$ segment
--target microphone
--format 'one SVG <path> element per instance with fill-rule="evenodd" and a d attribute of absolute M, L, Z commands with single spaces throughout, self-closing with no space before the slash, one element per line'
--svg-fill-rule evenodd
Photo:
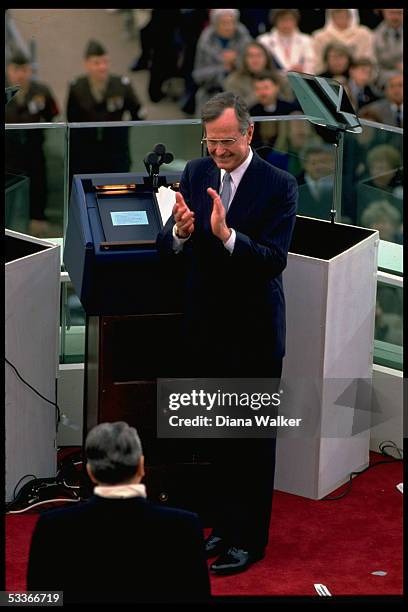
<path fill-rule="evenodd" d="M 174 156 L 172 153 L 168 152 L 166 152 L 163 156 L 163 161 L 162 163 L 168 164 L 172 162 L 174 160 Z"/>
<path fill-rule="evenodd" d="M 157 152 L 150 152 L 145 159 L 145 161 L 149 164 L 154 165 L 159 163 L 159 156 L 155 153 Z"/>
<path fill-rule="evenodd" d="M 161 143 L 154 145 L 153 151 L 158 155 L 162 156 L 165 154 L 166 150 L 165 145 Z"/>

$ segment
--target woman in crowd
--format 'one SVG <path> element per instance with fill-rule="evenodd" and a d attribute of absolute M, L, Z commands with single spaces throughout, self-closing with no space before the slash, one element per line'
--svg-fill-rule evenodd
<path fill-rule="evenodd" d="M 329 9 L 326 24 L 323 28 L 315 31 L 312 35 L 313 39 L 316 58 L 316 73 L 318 74 L 324 71 L 324 54 L 325 50 L 329 44 L 336 43 L 343 45 L 348 49 L 352 57 L 365 58 L 373 59 L 373 33 L 368 27 L 357 24 L 351 9 Z"/>
<path fill-rule="evenodd" d="M 277 73 L 276 65 L 266 48 L 258 42 L 252 41 L 246 45 L 243 54 L 240 68 L 232 72 L 227 78 L 224 85 L 225 91 L 230 91 L 242 97 L 250 109 L 258 101 L 255 94 L 254 82 L 256 77 L 263 72 Z M 287 98 L 291 98 L 291 90 L 287 87 L 281 93 L 282 97 Z"/>
<path fill-rule="evenodd" d="M 341 77 L 340 81 L 344 83 L 349 79 L 349 70 L 352 60 L 352 56 L 349 50 L 344 46 L 338 43 L 330 43 L 326 48 L 323 55 L 323 62 L 324 70 L 318 75 L 324 77 L 338 79 Z"/>
<path fill-rule="evenodd" d="M 193 77 L 198 87 L 196 98 L 196 115 L 200 111 L 205 102 L 215 94 L 224 90 L 225 79 L 238 67 L 238 59 L 242 54 L 244 47 L 251 39 L 247 28 L 239 22 L 239 11 L 235 9 L 212 9 L 210 15 L 210 25 L 203 30 L 198 41 L 194 66 Z"/>
<path fill-rule="evenodd" d="M 300 12 L 296 9 L 273 9 L 270 14 L 271 21 L 274 26 L 270 32 L 260 35 L 257 39 L 271 54 L 275 62 L 284 76 L 288 70 L 315 74 L 315 54 L 311 37 L 299 31 L 298 25 L 300 18 Z"/>

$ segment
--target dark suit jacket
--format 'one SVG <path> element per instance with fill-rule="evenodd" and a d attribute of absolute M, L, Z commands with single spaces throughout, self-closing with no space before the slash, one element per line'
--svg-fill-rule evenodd
<path fill-rule="evenodd" d="M 319 198 L 316 198 L 305 179 L 304 170 L 297 178 L 299 189 L 298 214 L 314 218 L 329 220 L 333 194 L 333 189 L 331 185 L 322 185 Z"/>
<path fill-rule="evenodd" d="M 206 190 L 210 187 L 220 190 L 220 171 L 210 157 L 191 161 L 186 166 L 180 184 L 180 189 L 188 205 L 195 213 L 195 230 L 191 238 L 184 244 L 183 255 L 187 262 L 187 274 L 185 304 L 186 326 L 186 344 L 192 353 L 187 355 L 190 363 L 198 362 L 200 369 L 190 375 L 217 376 L 269 376 L 265 368 L 272 358 L 281 358 L 285 351 L 285 303 L 281 276 L 287 262 L 287 256 L 296 217 L 297 181 L 286 172 L 272 166 L 255 154 L 240 183 L 228 210 L 226 224 L 237 232 L 234 252 L 230 254 L 219 239 L 212 234 L 210 222 L 212 201 Z M 159 252 L 177 258 L 172 249 L 172 228 L 175 220 L 171 216 L 157 240 Z"/>
<path fill-rule="evenodd" d="M 32 537 L 27 578 L 27 590 L 64 590 L 64 601 L 104 602 L 137 601 L 199 601 L 209 598 L 210 588 L 201 526 L 197 515 L 183 510 L 160 507 L 143 498 L 109 499 L 94 495 L 87 501 L 74 506 L 45 513 L 39 519 Z"/>

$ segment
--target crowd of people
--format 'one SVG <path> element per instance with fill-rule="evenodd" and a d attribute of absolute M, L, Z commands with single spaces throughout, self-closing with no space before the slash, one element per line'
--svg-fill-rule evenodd
<path fill-rule="evenodd" d="M 218 92 L 229 91 L 240 95 L 248 106 L 251 116 L 273 117 L 302 112 L 288 81 L 287 72 L 294 71 L 333 78 L 342 83 L 357 113 L 361 118 L 398 127 L 403 126 L 403 9 L 240 9 L 125 9 L 127 28 L 130 20 L 135 34 L 139 38 L 141 53 L 127 67 L 128 71 L 147 70 L 149 77 L 147 93 L 153 105 L 170 93 L 187 117 L 199 116 L 204 103 Z M 84 73 L 69 84 L 66 109 L 57 101 L 50 86 L 33 79 L 31 60 L 18 50 L 7 57 L 6 84 L 12 86 L 18 84 L 21 88 L 6 107 L 6 123 L 51 121 L 59 117 L 71 122 L 137 120 L 148 118 L 140 100 L 140 94 L 132 85 L 128 76 L 110 74 L 109 51 L 103 43 L 91 39 L 84 50 Z M 127 172 L 131 166 L 127 127 L 116 131 L 95 127 L 91 130 L 77 130 L 71 145 L 71 172 Z M 10 173 L 26 172 L 31 180 L 30 216 L 32 232 L 39 235 L 46 224 L 45 164 L 42 149 L 42 137 L 33 142 L 25 134 L 7 134 L 7 168 Z M 290 171 L 295 153 L 303 162 L 295 174 L 301 183 L 308 162 L 303 149 L 290 145 L 287 126 L 282 121 L 257 122 L 252 145 L 265 159 Z M 345 167 L 345 173 L 355 186 L 344 205 L 344 218 L 354 223 L 362 223 L 357 184 L 366 178 L 371 180 L 364 154 L 373 146 L 383 144 L 396 145 L 382 136 L 364 134 L 348 145 L 356 160 L 355 169 Z M 301 214 L 311 214 L 310 200 L 303 202 L 302 190 L 298 209 Z M 311 136 L 315 146 L 325 146 L 324 139 L 313 130 Z M 323 178 L 326 184 L 333 166 L 329 163 Z M 185 86 L 178 90 L 170 84 L 181 79 Z"/>

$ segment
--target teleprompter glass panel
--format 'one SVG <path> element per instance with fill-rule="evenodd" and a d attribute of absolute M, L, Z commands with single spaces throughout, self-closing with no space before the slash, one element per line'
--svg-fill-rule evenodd
<path fill-rule="evenodd" d="M 374 363 L 402 371 L 403 365 L 403 289 L 400 287 L 389 285 L 383 282 L 378 282 L 377 289 L 375 326 Z"/>
<path fill-rule="evenodd" d="M 355 111 L 342 84 L 335 80 L 292 71 L 286 73 L 290 83 L 305 114 L 311 122 L 335 130 L 350 131 L 359 134 L 362 130 L 359 120 L 356 116 Z"/>
<path fill-rule="evenodd" d="M 62 124 L 41 124 L 6 125 L 5 138 L 6 202 L 6 226 L 11 229 L 42 238 L 63 237 L 63 224 L 65 193 L 66 144 L 66 126 Z M 12 177 L 19 177 L 18 185 Z"/>

